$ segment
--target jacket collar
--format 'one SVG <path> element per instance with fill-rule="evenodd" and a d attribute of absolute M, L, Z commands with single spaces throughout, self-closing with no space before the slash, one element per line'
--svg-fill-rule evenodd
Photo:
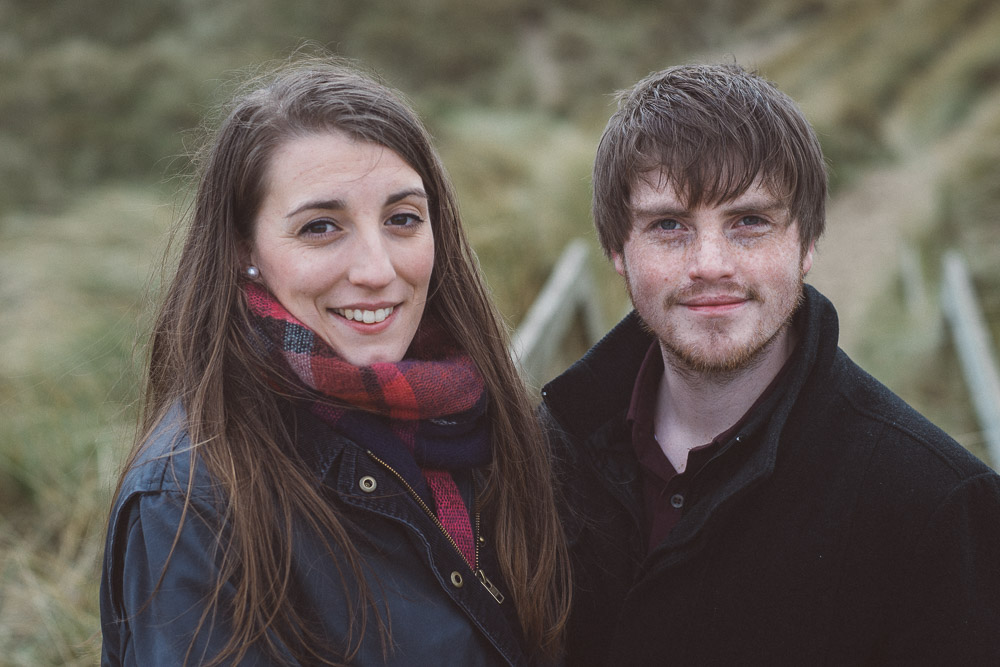
<path fill-rule="evenodd" d="M 578 438 L 586 438 L 611 420 L 627 411 L 636 377 L 653 337 L 643 326 L 637 313 L 633 310 L 581 358 L 562 374 L 543 387 L 542 396 L 547 406 L 562 428 Z"/>
<path fill-rule="evenodd" d="M 349 441 L 316 415 L 303 402 L 289 402 L 282 407 L 286 426 L 292 437 L 296 453 L 307 469 L 315 475 L 317 483 L 323 482 L 330 473 L 335 461 L 349 445 Z"/>

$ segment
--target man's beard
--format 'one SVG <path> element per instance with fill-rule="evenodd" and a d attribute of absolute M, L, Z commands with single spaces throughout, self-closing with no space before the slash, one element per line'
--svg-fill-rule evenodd
<path fill-rule="evenodd" d="M 795 302 L 778 327 L 770 333 L 765 328 L 766 322 L 758 322 L 753 332 L 743 344 L 720 357 L 713 357 L 706 351 L 716 344 L 724 344 L 727 333 L 721 322 L 715 335 L 710 331 L 703 333 L 701 339 L 694 344 L 683 342 L 671 325 L 663 337 L 645 322 L 640 315 L 641 326 L 658 340 L 666 361 L 678 372 L 695 377 L 710 377 L 722 380 L 737 376 L 755 367 L 766 357 L 766 353 L 789 327 L 804 298 L 804 274 L 800 274 L 798 282 Z M 697 297 L 704 289 L 686 289 L 668 295 L 662 307 L 665 314 L 683 301 Z M 751 287 L 723 287 L 726 294 L 738 294 L 747 300 L 763 303 L 762 293 Z M 626 275 L 625 285 L 631 301 L 636 304 L 630 281 Z M 713 290 L 717 291 L 718 286 L 713 286 Z"/>

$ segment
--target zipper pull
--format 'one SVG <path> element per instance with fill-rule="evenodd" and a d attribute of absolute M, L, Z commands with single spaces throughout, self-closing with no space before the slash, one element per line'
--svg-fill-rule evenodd
<path fill-rule="evenodd" d="M 487 577 L 482 569 L 477 569 L 474 574 L 481 583 L 489 592 L 499 604 L 503 604 L 504 596 L 497 587 L 493 585 L 491 581 Z"/>

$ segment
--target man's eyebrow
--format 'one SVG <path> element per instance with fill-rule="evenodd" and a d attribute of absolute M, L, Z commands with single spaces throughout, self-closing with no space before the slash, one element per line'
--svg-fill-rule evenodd
<path fill-rule="evenodd" d="M 720 202 L 719 206 L 728 212 L 751 211 L 769 212 L 781 209 L 788 209 L 788 202 L 784 199 L 765 192 L 746 193 L 728 201 Z"/>
<path fill-rule="evenodd" d="M 717 206 L 727 213 L 751 211 L 768 212 L 788 209 L 787 205 L 780 199 L 768 197 L 755 197 L 720 203 Z M 656 216 L 672 216 L 676 217 L 690 215 L 691 211 L 687 207 L 667 204 L 659 205 L 654 205 L 648 206 L 630 206 L 631 211 L 634 215 L 647 217 Z M 712 207 L 716 205 L 708 205 Z"/>
<path fill-rule="evenodd" d="M 729 215 L 744 213 L 764 213 L 773 215 L 780 212 L 788 212 L 788 207 L 780 202 L 741 202 L 741 203 L 723 208 L 724 212 Z"/>
<path fill-rule="evenodd" d="M 324 199 L 320 200 L 310 200 L 297 207 L 284 217 L 291 218 L 304 211 L 311 210 L 330 210 L 335 211 L 347 208 L 346 202 L 341 199 Z M 425 199 L 429 199 L 427 193 L 421 188 L 411 188 L 391 194 L 386 198 L 385 205 L 391 205 L 413 196 Z"/>
<path fill-rule="evenodd" d="M 686 209 L 682 207 L 666 206 L 657 206 L 630 206 L 630 210 L 634 217 L 641 218 L 664 217 L 686 217 L 690 212 Z"/>
<path fill-rule="evenodd" d="M 742 202 L 738 202 L 733 205 L 724 207 L 723 212 L 728 217 L 759 214 L 769 217 L 782 226 L 788 226 L 793 220 L 792 213 L 788 205 L 780 200 L 767 198 L 769 199 L 758 199 Z"/>

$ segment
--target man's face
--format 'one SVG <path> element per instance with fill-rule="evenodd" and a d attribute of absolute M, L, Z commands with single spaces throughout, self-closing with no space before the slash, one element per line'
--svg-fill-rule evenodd
<path fill-rule="evenodd" d="M 813 247 L 802 253 L 797 221 L 791 219 L 787 206 L 757 183 L 732 201 L 689 209 L 670 183 L 656 171 L 633 187 L 631 203 L 631 229 L 622 253 L 612 253 L 616 270 L 624 277 L 632 302 L 645 323 L 659 338 L 666 363 L 695 372 L 732 372 L 751 366 L 772 343 L 787 336 L 787 325 L 802 293 L 802 282 L 812 263 Z"/>

